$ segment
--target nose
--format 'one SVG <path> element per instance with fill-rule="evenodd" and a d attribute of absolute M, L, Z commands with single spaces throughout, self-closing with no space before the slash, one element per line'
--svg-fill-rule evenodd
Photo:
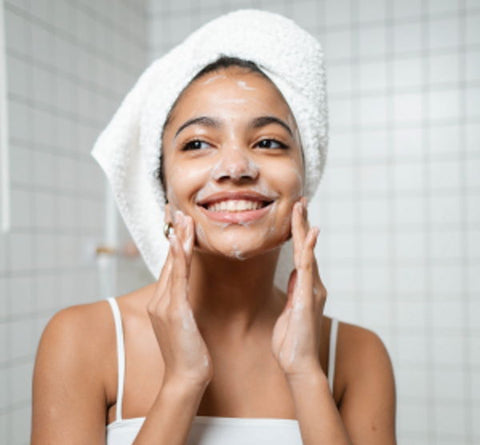
<path fill-rule="evenodd" d="M 223 150 L 222 157 L 212 170 L 213 178 L 217 181 L 231 180 L 235 182 L 246 182 L 256 180 L 259 174 L 259 167 L 251 157 L 247 149 L 235 147 Z"/>

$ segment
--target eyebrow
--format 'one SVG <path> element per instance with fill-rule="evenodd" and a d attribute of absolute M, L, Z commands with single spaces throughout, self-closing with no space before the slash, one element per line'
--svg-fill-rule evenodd
<path fill-rule="evenodd" d="M 204 126 L 215 128 L 219 128 L 221 125 L 219 121 L 215 119 L 205 116 L 202 116 L 194 118 L 188 120 L 181 125 L 176 132 L 174 137 L 176 138 L 180 132 L 189 126 L 196 124 L 200 124 Z"/>
<path fill-rule="evenodd" d="M 253 119 L 249 125 L 252 128 L 257 129 L 272 124 L 277 124 L 281 126 L 293 137 L 293 133 L 290 127 L 282 120 L 274 116 L 269 115 L 265 116 L 261 116 Z M 206 116 L 200 116 L 188 120 L 181 125 L 177 130 L 174 137 L 175 139 L 179 133 L 189 126 L 193 125 L 198 124 L 208 127 L 215 128 L 220 128 L 222 124 L 219 120 Z"/>
<path fill-rule="evenodd" d="M 282 120 L 274 116 L 262 116 L 254 119 L 251 124 L 251 127 L 257 129 L 255 128 L 259 128 L 272 124 L 278 124 L 287 130 L 287 131 L 293 138 L 293 133 L 290 127 Z"/>

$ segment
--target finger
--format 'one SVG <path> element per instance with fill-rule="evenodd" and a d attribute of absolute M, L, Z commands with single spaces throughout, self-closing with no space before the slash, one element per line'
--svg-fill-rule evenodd
<path fill-rule="evenodd" d="M 174 235 L 170 240 L 174 254 L 174 259 L 171 277 L 171 302 L 177 302 L 187 298 L 187 289 L 188 285 L 187 280 L 187 265 L 185 253 L 178 237 Z"/>
<path fill-rule="evenodd" d="M 297 201 L 294 205 L 292 216 L 292 232 L 294 255 L 294 261 L 296 266 L 298 266 L 300 262 L 304 241 L 306 234 L 305 229 L 305 225 L 302 221 L 303 217 L 303 205 L 301 201 Z"/>
<path fill-rule="evenodd" d="M 174 259 L 174 255 L 170 242 L 168 251 L 167 258 L 163 266 L 161 271 L 160 276 L 157 282 L 151 299 L 147 305 L 147 310 L 151 312 L 156 310 L 155 309 L 162 300 L 169 299 L 168 294 L 166 291 L 169 286 L 170 279 L 172 271 Z M 163 303 L 168 303 L 168 301 L 163 301 Z"/>
<path fill-rule="evenodd" d="M 301 259 L 300 263 L 300 267 L 308 269 L 312 271 L 316 261 L 315 260 L 314 249 L 317 242 L 319 233 L 320 231 L 318 227 L 314 227 L 309 229 L 305 239 L 302 251 Z"/>

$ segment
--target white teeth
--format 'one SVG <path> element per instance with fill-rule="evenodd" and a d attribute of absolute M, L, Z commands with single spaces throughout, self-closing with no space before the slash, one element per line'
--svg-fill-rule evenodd
<path fill-rule="evenodd" d="M 258 201 L 244 200 L 227 200 L 215 203 L 208 206 L 208 211 L 219 212 L 238 212 L 252 210 L 256 210 L 262 208 L 262 203 Z"/>

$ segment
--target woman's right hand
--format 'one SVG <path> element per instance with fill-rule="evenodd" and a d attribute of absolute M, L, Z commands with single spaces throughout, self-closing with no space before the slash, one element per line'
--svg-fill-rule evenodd
<path fill-rule="evenodd" d="M 170 246 L 168 256 L 163 267 L 152 298 L 148 304 L 147 309 L 165 364 L 164 383 L 192 384 L 196 386 L 206 387 L 212 378 L 213 372 L 210 354 L 197 326 L 188 297 L 190 268 L 193 250 L 194 238 L 194 220 L 180 211 L 176 211 L 173 233 L 169 235 Z"/>

